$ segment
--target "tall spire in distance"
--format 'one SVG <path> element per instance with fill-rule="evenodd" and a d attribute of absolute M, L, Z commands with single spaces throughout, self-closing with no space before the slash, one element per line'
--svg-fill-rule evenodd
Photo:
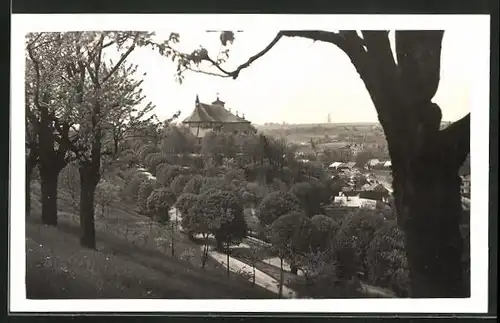
<path fill-rule="evenodd" d="M 199 98 L 198 94 L 196 95 L 195 104 L 198 105 L 199 103 Z"/>

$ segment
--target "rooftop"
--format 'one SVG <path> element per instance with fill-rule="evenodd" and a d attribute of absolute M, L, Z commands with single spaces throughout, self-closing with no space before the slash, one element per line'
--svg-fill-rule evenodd
<path fill-rule="evenodd" d="M 200 123 L 209 122 L 232 123 L 251 123 L 243 118 L 233 114 L 224 107 L 224 102 L 219 100 L 219 98 L 211 104 L 208 104 L 199 102 L 198 97 L 196 99 L 195 108 L 190 116 L 183 120 L 183 123 Z"/>

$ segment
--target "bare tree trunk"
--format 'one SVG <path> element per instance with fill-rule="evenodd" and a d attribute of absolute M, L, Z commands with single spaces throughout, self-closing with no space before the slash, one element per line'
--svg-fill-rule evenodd
<path fill-rule="evenodd" d="M 405 231 L 406 248 L 412 284 L 411 297 L 468 297 L 470 293 L 470 286 L 465 285 L 463 266 L 461 262 L 463 250 L 463 240 L 460 230 L 461 212 L 460 179 L 458 175 L 458 170 L 448 166 L 442 165 L 438 161 L 430 165 L 418 163 L 419 167 L 402 176 L 396 170 L 394 174 L 394 184 L 396 191 L 396 199 L 398 214 L 398 221 Z"/>
<path fill-rule="evenodd" d="M 36 153 L 35 153 L 32 148 L 27 158 L 25 172 L 26 170 L 25 183 L 25 203 L 26 211 L 25 209 L 26 216 L 29 216 L 31 211 L 31 179 L 33 171 L 33 170 L 38 162 Z"/>
<path fill-rule="evenodd" d="M 58 172 L 52 168 L 45 166 L 41 166 L 40 169 L 41 183 L 42 205 L 42 223 L 48 225 L 57 226 L 57 198 L 58 176 Z"/>
<path fill-rule="evenodd" d="M 432 100 L 438 88 L 440 77 L 441 47 L 443 31 L 396 31 L 396 45 L 397 65 L 392 54 L 387 32 L 363 31 L 363 37 L 369 52 L 357 52 L 358 45 L 346 50 L 366 86 L 377 109 L 379 120 L 384 129 L 391 159 L 395 200 L 398 216 L 398 223 L 405 233 L 406 250 L 410 271 L 411 297 L 467 297 L 470 293 L 470 286 L 465 286 L 461 258 L 463 247 L 463 240 L 460 234 L 461 203 L 459 169 L 470 150 L 470 123 L 468 115 L 444 130 L 440 130 L 442 114 L 440 108 Z"/>

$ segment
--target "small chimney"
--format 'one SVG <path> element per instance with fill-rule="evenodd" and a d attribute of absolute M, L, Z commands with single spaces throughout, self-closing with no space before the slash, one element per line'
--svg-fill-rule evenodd
<path fill-rule="evenodd" d="M 196 95 L 195 104 L 198 105 L 199 103 L 199 98 L 198 94 Z"/>
<path fill-rule="evenodd" d="M 239 117 L 238 112 L 237 110 L 236 112 L 236 116 Z"/>
<path fill-rule="evenodd" d="M 242 116 L 242 119 L 245 119 L 245 114 L 243 112 Z"/>

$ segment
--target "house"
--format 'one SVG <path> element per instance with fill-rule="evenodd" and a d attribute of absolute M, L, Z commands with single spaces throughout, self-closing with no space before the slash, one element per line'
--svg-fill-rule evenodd
<path fill-rule="evenodd" d="M 211 104 L 201 103 L 196 95 L 195 107 L 191 115 L 182 121 L 183 124 L 188 125 L 191 132 L 195 135 L 199 142 L 209 131 L 224 132 L 248 132 L 252 131 L 251 122 L 245 119 L 244 114 L 240 117 L 238 113 L 234 114 L 225 108 L 225 103 L 218 98 Z"/>
<path fill-rule="evenodd" d="M 349 192 L 340 192 L 339 195 L 334 197 L 334 204 L 340 206 L 344 206 L 350 208 L 359 208 L 376 209 L 376 200 L 367 199 L 362 197 L 359 191 L 351 191 Z"/>
<path fill-rule="evenodd" d="M 334 169 L 338 169 L 344 165 L 344 163 L 340 162 L 334 162 L 327 167 Z"/>
<path fill-rule="evenodd" d="M 389 194 L 388 192 L 376 191 L 370 190 L 372 191 L 361 191 L 359 197 L 360 195 L 360 198 L 369 200 L 374 201 L 380 201 L 386 203 L 388 203 Z"/>
<path fill-rule="evenodd" d="M 380 165 L 380 161 L 377 159 L 370 159 L 367 164 L 368 167 L 373 167 L 378 165 L 379 163 Z"/>

